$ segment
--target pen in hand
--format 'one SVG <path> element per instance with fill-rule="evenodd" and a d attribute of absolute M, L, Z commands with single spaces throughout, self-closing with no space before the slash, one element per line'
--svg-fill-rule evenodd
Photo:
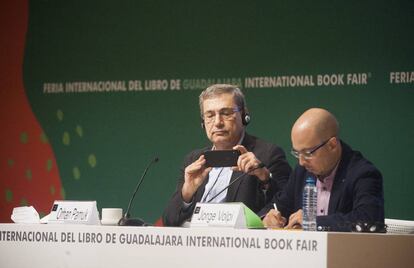
<path fill-rule="evenodd" d="M 281 216 L 282 224 L 283 225 L 279 228 L 283 228 L 283 227 L 286 223 L 286 219 Z M 278 212 L 278 209 L 276 203 L 273 203 L 273 206 L 276 212 Z M 279 213 L 280 215 L 280 212 Z"/>

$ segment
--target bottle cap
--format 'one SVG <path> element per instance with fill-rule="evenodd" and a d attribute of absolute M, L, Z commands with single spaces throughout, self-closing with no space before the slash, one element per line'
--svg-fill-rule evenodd
<path fill-rule="evenodd" d="M 307 177 L 306 182 L 306 184 L 315 184 L 316 182 L 314 178 L 312 177 Z"/>

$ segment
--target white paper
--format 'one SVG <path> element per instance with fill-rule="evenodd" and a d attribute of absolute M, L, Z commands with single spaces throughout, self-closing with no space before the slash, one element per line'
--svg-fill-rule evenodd
<path fill-rule="evenodd" d="M 14 208 L 12 213 L 11 218 L 15 223 L 40 223 L 40 218 L 38 213 L 34 208 L 33 206 L 23 206 L 21 207 L 16 207 Z"/>

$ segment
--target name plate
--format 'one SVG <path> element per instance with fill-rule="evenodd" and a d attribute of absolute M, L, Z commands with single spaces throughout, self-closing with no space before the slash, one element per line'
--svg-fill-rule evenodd
<path fill-rule="evenodd" d="M 48 217 L 48 223 L 56 223 L 77 224 L 96 225 L 100 225 L 99 215 L 97 207 L 96 201 L 66 201 L 58 200 L 54 202 L 51 212 Z"/>
<path fill-rule="evenodd" d="M 194 210 L 191 221 L 191 227 L 228 227 L 244 229 L 245 228 L 263 228 L 262 222 L 260 218 L 246 206 L 240 202 L 234 203 L 197 203 Z"/>

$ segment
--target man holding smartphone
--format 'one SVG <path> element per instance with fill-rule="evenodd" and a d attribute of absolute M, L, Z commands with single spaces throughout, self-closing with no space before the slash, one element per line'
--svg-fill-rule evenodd
<path fill-rule="evenodd" d="M 168 226 L 179 226 L 191 218 L 196 202 L 242 202 L 256 213 L 269 201 L 283 189 L 288 179 L 291 169 L 286 160 L 284 151 L 279 147 L 247 134 L 245 129 L 250 120 L 244 96 L 240 89 L 233 85 L 223 84 L 217 84 L 209 87 L 200 94 L 199 101 L 202 122 L 202 126 L 205 130 L 206 134 L 212 145 L 205 148 L 196 150 L 187 155 L 181 170 L 181 176 L 178 182 L 176 191 L 169 202 L 163 216 L 163 223 Z M 225 150 L 236 150 L 240 152 L 233 166 L 208 166 L 204 152 L 211 151 L 222 151 Z M 213 156 L 216 163 L 224 152 Z M 247 173 L 244 177 L 240 177 L 243 173 Z M 235 181 L 239 176 L 240 180 Z"/>

